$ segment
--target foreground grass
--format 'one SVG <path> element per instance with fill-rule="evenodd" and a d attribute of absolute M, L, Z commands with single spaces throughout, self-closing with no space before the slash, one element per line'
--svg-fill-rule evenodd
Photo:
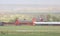
<path fill-rule="evenodd" d="M 0 30 L 60 30 L 60 26 L 0 26 Z"/>
<path fill-rule="evenodd" d="M 60 36 L 60 26 L 0 26 L 0 36 Z M 29 31 L 28 32 L 28 30 L 29 30 Z"/>
<path fill-rule="evenodd" d="M 20 32 L 16 33 L 6 33 L 4 34 L 0 33 L 0 36 L 60 36 L 60 33 L 50 32 Z"/>

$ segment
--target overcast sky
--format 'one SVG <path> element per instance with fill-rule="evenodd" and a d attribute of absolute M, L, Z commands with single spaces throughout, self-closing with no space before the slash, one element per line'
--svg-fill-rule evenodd
<path fill-rule="evenodd" d="M 39 9 L 45 10 L 45 9 L 49 10 L 47 9 L 53 7 L 51 8 L 56 7 L 57 7 L 59 11 L 60 7 L 60 0 L 0 0 L 0 10 L 19 10 L 28 9 L 26 10 L 31 9 L 36 10 L 36 9 L 40 10 Z M 43 8 L 44 9 L 42 9 L 42 8 Z"/>
<path fill-rule="evenodd" d="M 60 0 L 0 0 L 0 4 L 41 4 L 46 5 L 44 4 L 51 5 L 60 5 Z"/>

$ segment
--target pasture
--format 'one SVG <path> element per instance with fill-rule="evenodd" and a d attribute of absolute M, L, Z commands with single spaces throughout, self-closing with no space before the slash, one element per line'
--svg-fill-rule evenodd
<path fill-rule="evenodd" d="M 60 26 L 0 26 L 0 36 L 60 36 Z"/>

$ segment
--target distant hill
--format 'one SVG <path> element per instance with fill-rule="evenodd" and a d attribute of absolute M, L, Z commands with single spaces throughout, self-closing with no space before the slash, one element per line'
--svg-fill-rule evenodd
<path fill-rule="evenodd" d="M 0 12 L 0 14 L 60 14 L 60 12 Z"/>

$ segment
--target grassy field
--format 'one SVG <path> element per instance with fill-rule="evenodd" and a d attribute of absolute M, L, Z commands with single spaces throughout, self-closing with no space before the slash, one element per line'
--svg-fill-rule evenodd
<path fill-rule="evenodd" d="M 60 26 L 0 26 L 0 36 L 60 36 Z"/>

